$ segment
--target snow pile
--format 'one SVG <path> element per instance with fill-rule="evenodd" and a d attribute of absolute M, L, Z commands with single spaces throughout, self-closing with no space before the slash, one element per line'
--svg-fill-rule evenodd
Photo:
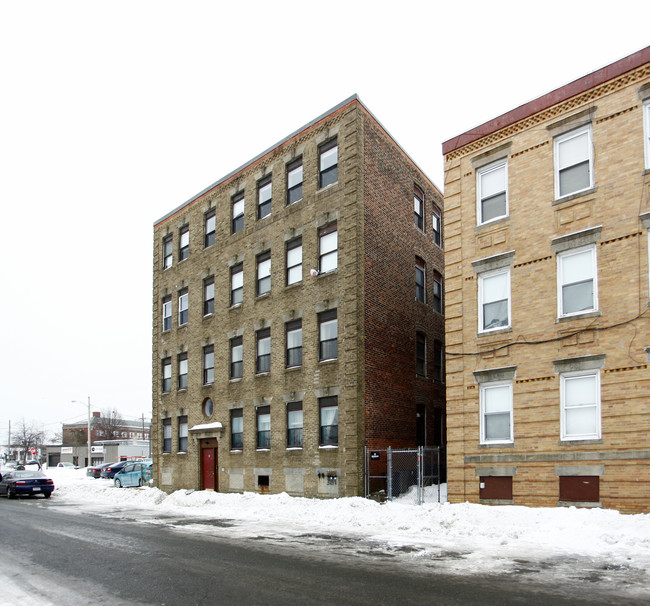
<path fill-rule="evenodd" d="M 232 521 L 223 534 L 241 537 L 286 537 L 313 534 L 355 537 L 389 548 L 414 547 L 414 557 L 459 556 L 454 566 L 458 572 L 499 572 L 511 569 L 517 560 L 541 560 L 560 557 L 585 557 L 639 569 L 650 569 L 650 514 L 623 515 L 613 510 L 565 508 L 529 508 L 518 506 L 488 506 L 473 504 L 427 504 L 419 506 L 397 502 L 380 504 L 363 498 L 343 498 L 324 500 L 293 497 L 286 494 L 260 495 L 255 493 L 229 494 L 202 491 L 180 490 L 169 495 L 154 487 L 117 489 L 110 480 L 87 478 L 84 470 L 66 470 L 52 469 L 47 472 L 55 481 L 55 498 L 97 509 L 128 510 L 130 516 L 138 509 L 143 517 L 161 513 L 186 518 L 206 519 Z"/>

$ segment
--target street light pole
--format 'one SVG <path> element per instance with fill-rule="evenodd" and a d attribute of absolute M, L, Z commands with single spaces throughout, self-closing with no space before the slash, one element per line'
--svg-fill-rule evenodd
<path fill-rule="evenodd" d="M 87 405 L 88 409 L 87 430 L 87 467 L 91 466 L 91 411 L 90 396 L 88 396 L 88 400 Z M 77 403 L 84 404 L 83 402 L 73 400 L 72 403 Z"/>

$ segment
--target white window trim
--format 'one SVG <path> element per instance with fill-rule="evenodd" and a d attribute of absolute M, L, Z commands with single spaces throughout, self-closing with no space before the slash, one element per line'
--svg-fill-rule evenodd
<path fill-rule="evenodd" d="M 589 371 L 582 371 L 563 373 L 560 376 L 560 408 L 561 440 L 566 441 L 587 440 L 600 439 L 602 434 L 601 427 L 601 395 L 600 370 L 591 370 Z M 565 386 L 567 378 L 583 377 L 594 376 L 596 380 L 596 400 L 595 404 L 596 412 L 596 432 L 593 434 L 574 434 L 566 435 L 566 429 Z"/>
<path fill-rule="evenodd" d="M 585 246 L 560 252 L 557 255 L 557 318 L 577 316 L 598 311 L 598 275 L 596 246 L 594 245 Z M 562 287 L 564 283 L 562 277 L 562 258 L 581 253 L 587 250 L 592 250 L 593 294 L 592 308 L 571 313 L 563 314 L 563 304 Z"/>
<path fill-rule="evenodd" d="M 490 223 L 509 216 L 508 176 L 508 163 L 506 158 L 492 163 L 477 170 L 476 175 L 477 180 L 476 185 L 477 198 L 476 202 L 477 206 L 477 224 L 482 225 Z M 503 166 L 505 173 L 504 177 L 505 181 L 505 200 L 506 206 L 504 215 L 503 214 L 483 222 L 482 213 L 482 176 L 499 169 Z"/>
<path fill-rule="evenodd" d="M 511 302 L 512 297 L 511 288 L 511 284 L 510 267 L 506 267 L 495 270 L 482 273 L 478 275 L 478 331 L 481 333 L 487 333 L 511 328 L 512 323 Z M 501 326 L 489 329 L 483 329 L 483 306 L 484 302 L 483 287 L 483 280 L 497 275 L 499 274 L 507 274 L 507 279 L 508 297 L 507 302 L 508 324 L 505 326 Z"/>
<path fill-rule="evenodd" d="M 510 444 L 514 442 L 513 404 L 513 382 L 508 380 L 509 381 L 502 381 L 480 384 L 480 444 Z M 486 390 L 497 387 L 502 387 L 507 385 L 509 388 L 509 402 L 510 438 L 503 440 L 488 440 L 485 436 L 485 411 L 484 407 Z"/>
<path fill-rule="evenodd" d="M 645 153 L 645 166 L 647 170 L 650 170 L 650 99 L 646 99 L 643 104 L 643 137 Z"/>
<path fill-rule="evenodd" d="M 594 185 L 594 165 L 593 142 L 593 136 L 591 124 L 580 127 L 558 136 L 554 140 L 554 170 L 555 192 L 555 199 L 561 199 L 591 189 Z M 570 139 L 581 135 L 586 132 L 588 135 L 588 151 L 589 173 L 590 182 L 585 188 L 562 195 L 560 193 L 559 164 L 559 145 L 564 142 Z"/>

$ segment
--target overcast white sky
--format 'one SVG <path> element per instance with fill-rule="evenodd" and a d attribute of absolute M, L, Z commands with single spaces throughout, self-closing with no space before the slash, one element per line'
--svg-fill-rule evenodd
<path fill-rule="evenodd" d="M 535 2 L 332 0 L 326 3 L 288 0 L 227 2 L 181 1 L 17 1 L 0 0 L 0 307 L 0 443 L 6 441 L 8 422 L 33 421 L 52 433 L 64 420 L 85 419 L 87 396 L 95 410 L 115 407 L 126 417 L 151 416 L 151 338 L 152 234 L 154 221 L 296 129 L 355 93 L 435 183 L 443 189 L 441 142 L 491 118 L 650 44 L 649 23 L 650 4 L 645 1 Z"/>

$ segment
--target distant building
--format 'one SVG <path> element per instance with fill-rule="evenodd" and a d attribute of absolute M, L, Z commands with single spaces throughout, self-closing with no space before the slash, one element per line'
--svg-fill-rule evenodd
<path fill-rule="evenodd" d="M 615 508 L 625 512 L 650 512 L 650 353 L 648 238 L 650 223 L 650 46 L 445 142 L 445 203 L 448 477 L 449 501 L 542 506 L 572 505 Z"/>
<path fill-rule="evenodd" d="M 153 448 L 155 483 L 163 489 L 198 488 L 226 491 L 253 491 L 329 497 L 364 494 L 364 448 L 407 447 L 444 444 L 442 198 L 438 190 L 355 95 L 295 132 L 157 221 L 154 226 L 153 347 Z"/>
<path fill-rule="evenodd" d="M 101 417 L 101 412 L 94 411 L 91 417 L 91 444 L 100 440 L 126 439 L 131 440 L 148 440 L 151 423 L 145 420 L 120 419 L 119 424 Z M 62 424 L 62 441 L 63 445 L 87 444 L 87 434 L 88 420 L 84 420 L 73 423 Z"/>

